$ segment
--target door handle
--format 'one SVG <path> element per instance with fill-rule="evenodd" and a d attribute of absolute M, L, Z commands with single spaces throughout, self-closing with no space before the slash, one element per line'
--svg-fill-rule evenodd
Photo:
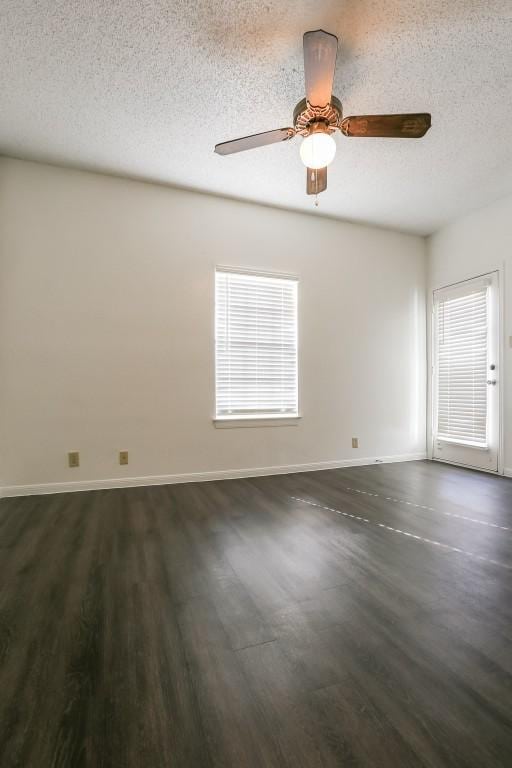
<path fill-rule="evenodd" d="M 497 384 L 497 380 L 495 379 L 493 380 L 487 380 L 487 384 L 495 386 Z"/>

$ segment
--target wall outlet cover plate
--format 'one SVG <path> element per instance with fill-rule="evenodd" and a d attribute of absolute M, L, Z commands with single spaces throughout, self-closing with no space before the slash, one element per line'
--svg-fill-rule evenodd
<path fill-rule="evenodd" d="M 79 452 L 77 451 L 71 451 L 73 452 L 68 452 L 68 466 L 71 468 L 79 467 L 80 462 L 79 459 Z"/>

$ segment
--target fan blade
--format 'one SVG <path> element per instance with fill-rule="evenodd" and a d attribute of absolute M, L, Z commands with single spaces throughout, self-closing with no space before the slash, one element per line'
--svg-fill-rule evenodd
<path fill-rule="evenodd" d="M 427 113 L 415 113 L 413 114 L 379 115 L 351 116 L 342 120 L 341 130 L 344 135 L 352 137 L 379 137 L 402 138 L 422 138 L 431 126 L 431 115 Z"/>
<path fill-rule="evenodd" d="M 293 137 L 295 134 L 294 128 L 283 128 L 260 133 L 217 144 L 214 151 L 218 154 L 222 155 L 226 155 L 280 142 L 285 141 Z"/>
<path fill-rule="evenodd" d="M 338 44 L 338 38 L 334 35 L 327 33 L 322 30 L 305 32 L 303 39 L 306 98 L 310 105 L 318 107 L 325 107 L 331 100 L 334 74 L 335 70 Z"/>
<path fill-rule="evenodd" d="M 320 193 L 327 188 L 327 167 L 316 169 L 307 168 L 307 195 L 315 195 Z"/>

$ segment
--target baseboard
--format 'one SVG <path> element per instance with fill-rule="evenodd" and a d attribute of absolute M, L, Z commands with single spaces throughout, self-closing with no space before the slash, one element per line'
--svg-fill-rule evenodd
<path fill-rule="evenodd" d="M 50 494 L 130 487 L 174 484 L 254 477 L 283 474 L 288 474 L 356 466 L 370 465 L 378 463 L 390 463 L 420 460 L 427 458 L 425 453 L 415 453 L 381 457 L 328 461 L 313 463 L 254 468 L 167 475 L 91 480 L 33 485 L 21 485 L 0 487 L 0 496 L 7 497 Z"/>

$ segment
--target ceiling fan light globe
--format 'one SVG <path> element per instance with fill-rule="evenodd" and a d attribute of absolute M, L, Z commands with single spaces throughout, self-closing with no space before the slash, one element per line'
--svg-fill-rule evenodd
<path fill-rule="evenodd" d="M 326 167 L 333 161 L 336 151 L 336 143 L 333 137 L 327 132 L 315 132 L 304 138 L 300 147 L 300 156 L 303 163 L 307 168 L 318 169 Z"/>

